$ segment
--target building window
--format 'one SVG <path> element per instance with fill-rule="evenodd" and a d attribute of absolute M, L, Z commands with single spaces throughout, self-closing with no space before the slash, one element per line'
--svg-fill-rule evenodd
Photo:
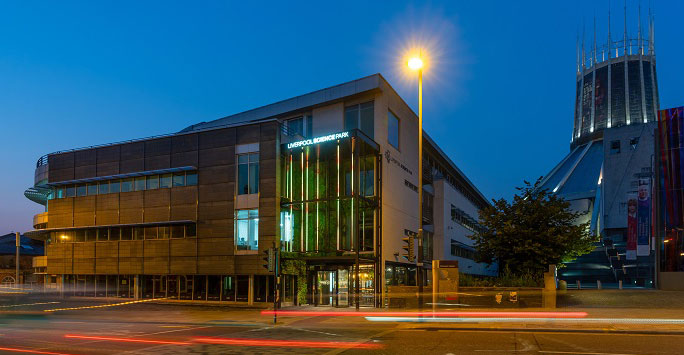
<path fill-rule="evenodd" d="M 374 138 L 374 101 L 364 103 L 345 107 L 344 126 L 345 131 L 355 129 L 359 129 L 369 137 L 372 139 Z"/>
<path fill-rule="evenodd" d="M 159 180 L 157 175 L 151 175 L 153 176 L 148 176 L 146 182 L 147 182 L 146 187 L 147 190 L 158 189 L 159 187 Z"/>
<path fill-rule="evenodd" d="M 259 169 L 259 152 L 252 153 L 240 154 L 238 156 L 238 195 L 251 194 L 258 193 Z"/>
<path fill-rule="evenodd" d="M 620 142 L 619 140 L 615 140 L 610 142 L 610 154 L 619 154 L 620 152 Z"/>
<path fill-rule="evenodd" d="M 461 243 L 457 241 L 452 239 L 451 242 L 451 255 L 454 256 L 463 258 L 471 260 L 475 260 L 476 256 L 476 252 L 470 247 L 466 246 Z"/>
<path fill-rule="evenodd" d="M 388 143 L 397 149 L 399 149 L 399 119 L 390 111 L 388 111 Z"/>
<path fill-rule="evenodd" d="M 312 115 L 308 114 L 308 115 L 303 116 L 286 120 L 285 123 L 286 135 L 291 136 L 298 135 L 302 137 L 310 137 L 312 134 Z"/>
<path fill-rule="evenodd" d="M 293 136 L 298 135 L 304 137 L 305 137 L 304 126 L 304 118 L 302 117 L 298 117 L 296 118 L 290 119 L 286 121 L 287 135 L 289 136 Z"/>
<path fill-rule="evenodd" d="M 639 140 L 639 137 L 635 137 L 630 139 L 630 146 L 632 150 L 635 150 L 637 148 Z"/>
<path fill-rule="evenodd" d="M 141 191 L 145 190 L 145 177 L 139 177 L 135 178 L 135 191 Z"/>
<path fill-rule="evenodd" d="M 258 209 L 246 209 L 244 210 L 237 210 L 235 220 L 235 230 L 236 246 L 237 250 L 258 250 L 258 224 L 259 220 L 258 215 Z"/>
<path fill-rule="evenodd" d="M 196 172 L 187 172 L 185 178 L 185 182 L 186 186 L 194 186 L 198 184 L 198 176 Z"/>
<path fill-rule="evenodd" d="M 101 194 L 108 194 L 110 191 L 109 186 L 109 182 L 107 181 L 103 182 L 100 182 L 98 186 L 98 193 Z"/>
<path fill-rule="evenodd" d="M 170 174 L 163 174 L 165 175 L 161 175 L 160 178 L 159 182 L 160 188 L 170 188 L 172 185 L 172 175 Z"/>
<path fill-rule="evenodd" d="M 121 192 L 128 192 L 133 191 L 133 179 L 126 179 L 121 181 Z"/>
<path fill-rule="evenodd" d="M 197 185 L 197 172 L 182 172 L 173 174 L 152 175 L 120 180 L 110 180 L 87 184 L 77 185 L 70 185 L 66 187 L 66 194 L 64 187 L 58 188 L 54 188 L 49 195 L 50 199 L 55 198 L 59 198 L 79 196 L 109 194 L 113 193 L 148 190 L 162 188 L 166 188 Z"/>

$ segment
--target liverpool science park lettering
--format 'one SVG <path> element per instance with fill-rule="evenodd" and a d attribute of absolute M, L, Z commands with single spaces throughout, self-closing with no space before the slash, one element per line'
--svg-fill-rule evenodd
<path fill-rule="evenodd" d="M 316 144 L 322 143 L 349 137 L 349 132 L 340 132 L 342 133 L 337 133 L 319 137 L 316 137 L 312 139 L 307 139 L 290 143 L 287 144 L 287 148 L 290 149 Z"/>

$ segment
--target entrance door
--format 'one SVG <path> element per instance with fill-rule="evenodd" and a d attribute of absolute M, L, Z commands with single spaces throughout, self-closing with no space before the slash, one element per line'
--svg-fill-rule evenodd
<path fill-rule="evenodd" d="M 318 271 L 317 276 L 316 301 L 316 305 L 329 306 L 333 305 L 333 300 L 335 293 L 336 282 L 335 271 Z"/>
<path fill-rule="evenodd" d="M 338 280 L 337 307 L 349 307 L 349 269 L 340 269 L 337 272 Z"/>

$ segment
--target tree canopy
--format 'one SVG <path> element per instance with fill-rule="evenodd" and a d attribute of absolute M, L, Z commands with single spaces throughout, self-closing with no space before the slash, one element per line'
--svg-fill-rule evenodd
<path fill-rule="evenodd" d="M 572 211 L 569 202 L 545 189 L 541 189 L 541 177 L 532 185 L 524 180 L 524 186 L 516 188 L 518 192 L 510 203 L 504 199 L 492 200 L 493 204 L 481 210 L 479 216 L 480 224 L 484 227 L 471 236 L 475 243 L 477 261 L 490 264 L 498 260 L 500 269 L 518 274 L 545 271 L 549 265 L 573 260 L 579 256 L 590 252 L 593 248 L 594 237 L 589 233 L 589 222 L 577 224 L 577 220 L 584 213 Z"/>

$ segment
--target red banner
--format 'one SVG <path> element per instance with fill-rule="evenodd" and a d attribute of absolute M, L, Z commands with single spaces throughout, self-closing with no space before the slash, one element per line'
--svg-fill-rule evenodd
<path fill-rule="evenodd" d="M 626 254 L 626 260 L 636 260 L 637 252 L 636 254 L 637 248 L 637 196 L 634 194 L 629 194 L 628 198 L 627 209 L 627 231 Z"/>

